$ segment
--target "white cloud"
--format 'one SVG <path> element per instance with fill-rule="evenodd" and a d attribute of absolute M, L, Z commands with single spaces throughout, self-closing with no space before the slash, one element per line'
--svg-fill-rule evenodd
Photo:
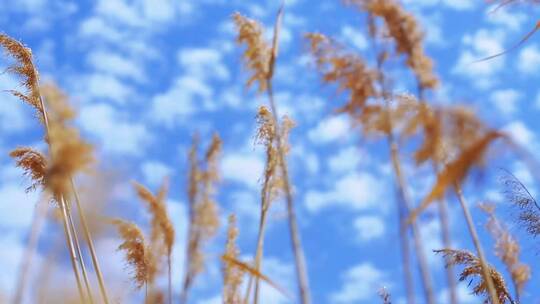
<path fill-rule="evenodd" d="M 466 282 L 462 282 L 457 285 L 457 296 L 459 303 L 468 304 L 479 303 L 481 301 L 478 296 L 473 295 L 466 285 Z M 438 301 L 437 303 L 444 304 L 450 304 L 449 293 L 448 287 L 441 291 L 437 297 Z"/>
<path fill-rule="evenodd" d="M 31 117 L 29 111 L 26 111 L 25 106 L 22 101 L 4 90 L 20 90 L 20 86 L 13 77 L 12 77 L 4 73 L 0 75 L 0 89 L 2 92 L 0 98 L 3 100 L 0 103 L 0 134 L 10 134 L 25 130 L 30 126 Z"/>
<path fill-rule="evenodd" d="M 240 183 L 252 189 L 257 189 L 259 185 L 259 181 L 262 175 L 264 168 L 264 161 L 259 157 L 255 156 L 252 154 L 245 154 L 225 153 L 221 163 L 221 171 L 225 179 L 228 180 Z"/>
<path fill-rule="evenodd" d="M 85 106 L 81 108 L 79 119 L 80 125 L 86 132 L 99 139 L 105 152 L 107 152 L 124 155 L 139 155 L 145 150 L 145 146 L 151 139 L 149 132 L 145 126 L 140 123 L 130 122 L 124 119 L 117 113 L 113 107 L 107 104 L 100 103 Z"/>
<path fill-rule="evenodd" d="M 353 224 L 358 240 L 364 242 L 371 241 L 378 238 L 382 237 L 386 231 L 385 224 L 382 218 L 378 216 L 360 216 L 355 219 Z"/>
<path fill-rule="evenodd" d="M 346 25 L 341 28 L 341 39 L 346 42 L 350 44 L 359 50 L 364 50 L 368 47 L 368 43 L 366 38 L 362 32 L 350 26 Z"/>
<path fill-rule="evenodd" d="M 91 38 L 91 37 L 103 39 L 110 41 L 117 42 L 121 41 L 123 36 L 121 32 L 116 29 L 108 24 L 102 19 L 97 17 L 93 17 L 82 21 L 79 27 L 79 32 L 81 36 Z"/>
<path fill-rule="evenodd" d="M 500 89 L 502 90 L 497 90 L 491 93 L 490 100 L 501 114 L 508 116 L 508 115 L 515 114 L 518 108 L 517 105 L 521 96 L 517 90 L 511 89 Z"/>
<path fill-rule="evenodd" d="M 145 79 L 144 73 L 139 64 L 134 61 L 127 58 L 116 53 L 108 51 L 95 51 L 89 54 L 88 63 L 94 68 L 99 71 L 113 75 L 132 79 L 136 81 L 141 81 Z"/>
<path fill-rule="evenodd" d="M 503 127 L 503 131 L 509 134 L 515 141 L 521 145 L 525 146 L 529 146 L 534 145 L 535 141 L 535 136 L 534 132 L 530 129 L 521 121 L 515 121 L 508 124 Z"/>
<path fill-rule="evenodd" d="M 520 12 L 514 10 L 510 10 L 500 9 L 493 13 L 493 7 L 488 7 L 486 11 L 487 11 L 486 17 L 487 21 L 493 24 L 501 25 L 505 30 L 516 31 L 521 30 L 522 26 L 527 20 L 528 16 Z"/>
<path fill-rule="evenodd" d="M 529 45 L 522 49 L 519 55 L 518 63 L 517 67 L 519 71 L 525 74 L 530 75 L 536 74 L 538 71 L 538 66 L 540 66 L 540 51 L 536 45 Z"/>
<path fill-rule="evenodd" d="M 296 287 L 294 283 L 294 269 L 292 265 L 288 263 L 286 263 L 275 257 L 269 256 L 265 256 L 262 266 L 263 273 L 267 276 L 281 287 L 288 291 L 292 290 Z M 264 299 L 264 303 L 275 304 L 281 304 L 290 303 L 291 301 L 273 287 L 269 286 L 264 280 L 261 284 L 261 299 Z"/>
<path fill-rule="evenodd" d="M 216 79 L 224 81 L 228 80 L 230 78 L 230 74 L 227 68 L 223 62 L 222 54 L 217 49 L 209 48 L 193 48 L 189 49 L 183 49 L 178 52 L 178 62 L 186 69 L 185 74 L 200 79 Z"/>
<path fill-rule="evenodd" d="M 357 170 L 362 160 L 363 163 L 369 163 L 370 159 L 366 152 L 360 148 L 352 146 L 342 149 L 333 155 L 329 158 L 328 163 L 329 169 L 333 172 L 340 173 Z"/>
<path fill-rule="evenodd" d="M 164 164 L 158 161 L 145 161 L 141 166 L 141 170 L 144 176 L 146 183 L 151 186 L 157 186 L 162 184 L 164 178 L 170 175 L 172 171 L 172 169 Z"/>
<path fill-rule="evenodd" d="M 494 75 L 504 67 L 505 57 L 501 56 L 488 61 L 475 62 L 479 60 L 495 54 L 501 53 L 504 49 L 503 45 L 504 37 L 502 32 L 498 31 L 490 31 L 481 29 L 473 34 L 465 35 L 462 41 L 464 47 L 453 70 L 454 73 L 465 77 L 472 81 L 474 85 L 480 88 L 485 88 L 492 85 Z"/>
<path fill-rule="evenodd" d="M 111 100 L 119 104 L 129 103 L 131 101 L 133 94 L 132 88 L 113 75 L 99 72 L 83 76 L 76 80 L 74 83 L 76 94 L 75 96 L 81 96 L 81 98 L 85 100 L 100 99 L 106 99 Z"/>
<path fill-rule="evenodd" d="M 0 198 L 2 198 L 2 202 L 0 205 L 0 228 L 19 230 L 24 230 L 29 227 L 32 217 L 34 207 L 38 201 L 39 194 L 36 192 L 25 193 L 25 186 L 30 184 L 30 182 L 22 177 L 18 180 L 22 183 L 15 181 L 4 181 L 0 187 Z"/>
<path fill-rule="evenodd" d="M 337 141 L 346 139 L 351 129 L 348 117 L 344 114 L 341 115 L 328 117 L 320 121 L 318 125 L 313 129 L 309 131 L 308 136 L 313 143 L 319 144 L 323 144 Z"/>
<path fill-rule="evenodd" d="M 330 299 L 332 303 L 358 303 L 376 299 L 378 290 L 385 285 L 384 281 L 386 277 L 386 274 L 369 263 L 362 263 L 347 270 L 343 276 L 342 281 L 344 282 L 340 290 L 330 295 Z"/>
<path fill-rule="evenodd" d="M 185 76 L 177 78 L 171 87 L 166 91 L 153 97 L 152 102 L 151 119 L 155 122 L 170 127 L 180 124 L 185 123 L 186 118 L 202 109 L 212 109 L 214 106 L 212 99 L 213 93 L 213 89 L 198 78 Z"/>
<path fill-rule="evenodd" d="M 477 1 L 473 0 L 404 0 L 403 2 L 408 5 L 412 5 L 420 7 L 427 7 L 438 6 L 443 5 L 449 8 L 460 11 L 465 10 L 469 10 L 473 8 L 477 5 Z"/>
<path fill-rule="evenodd" d="M 356 173 L 352 172 L 338 179 L 335 183 L 332 188 L 326 191 L 314 190 L 307 191 L 304 199 L 307 209 L 312 212 L 317 212 L 325 208 L 332 206 L 342 206 L 351 208 L 355 210 L 363 210 L 377 206 L 381 206 L 381 201 L 384 196 L 382 192 L 382 182 L 371 175 L 366 173 Z"/>

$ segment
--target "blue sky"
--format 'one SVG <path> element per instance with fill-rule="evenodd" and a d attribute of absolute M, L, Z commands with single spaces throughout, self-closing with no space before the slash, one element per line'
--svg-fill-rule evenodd
<path fill-rule="evenodd" d="M 68 92 L 79 113 L 77 124 L 85 137 L 95 145 L 101 171 L 86 179 L 100 187 L 99 194 L 86 190 L 86 198 L 112 216 L 120 216 L 146 225 L 148 218 L 128 183 L 135 179 L 156 190 L 164 176 L 171 177 L 170 213 L 178 228 L 174 259 L 175 285 L 180 286 L 183 265 L 186 224 L 185 192 L 187 154 L 192 135 L 198 131 L 206 145 L 214 131 L 225 141 L 221 163 L 222 179 L 218 199 L 223 220 L 233 211 L 240 222 L 240 247 L 246 259 L 253 255 L 257 230 L 260 178 L 264 163 L 263 150 L 254 145 L 256 108 L 267 100 L 244 87 L 246 74 L 241 65 L 241 49 L 234 44 L 235 32 L 230 17 L 236 10 L 271 27 L 280 1 L 212 0 L 108 0 L 86 1 L 48 0 L 0 1 L 0 29 L 31 47 L 42 79 L 52 79 Z M 338 1 L 291 0 L 287 2 L 275 79 L 276 97 L 281 113 L 291 116 L 297 124 L 291 135 L 292 149 L 289 162 L 295 189 L 295 199 L 315 303 L 375 303 L 379 286 L 386 286 L 398 304 L 403 302 L 393 180 L 384 142 L 363 138 L 346 117 L 333 112 L 344 99 L 330 87 L 323 87 L 307 52 L 303 34 L 314 31 L 326 33 L 360 54 L 370 55 L 362 14 Z M 488 62 L 471 64 L 475 60 L 500 52 L 517 41 L 536 24 L 534 7 L 520 6 L 491 12 L 494 8 L 475 0 L 405 0 L 403 5 L 417 15 L 426 32 L 426 50 L 434 59 L 443 85 L 431 96 L 434 102 L 446 104 L 463 103 L 471 107 L 492 126 L 503 129 L 538 156 L 537 116 L 540 110 L 540 95 L 537 88 L 540 47 L 535 36 L 517 51 Z M 4 92 L 0 106 L 0 288 L 6 294 L 12 290 L 38 194 L 24 194 L 27 183 L 8 157 L 8 151 L 22 144 L 43 148 L 41 129 L 28 108 Z M 283 202 L 276 202 L 270 218 L 264 272 L 292 292 L 297 290 Z M 505 166 L 535 191 L 533 179 L 522 164 L 509 156 L 494 160 L 480 180 L 467 183 L 465 193 L 472 205 L 485 200 L 501 203 L 500 211 L 506 210 L 497 183 L 497 166 Z M 120 241 L 114 233 L 102 232 L 97 243 L 105 268 L 106 282 L 115 287 L 116 297 L 135 300 L 137 293 L 130 287 L 120 253 L 114 252 Z M 221 274 L 218 258 L 224 248 L 224 229 L 208 248 L 208 270 L 195 282 L 193 303 L 220 303 Z M 430 251 L 441 247 L 440 228 L 432 209 L 420 221 L 440 304 L 447 302 L 442 259 Z M 510 225 L 522 242 L 524 260 L 533 266 L 533 278 L 523 298 L 526 303 L 538 301 L 540 293 L 535 292 L 538 250 L 534 241 Z M 426 193 L 433 180 L 427 168 L 413 169 L 410 154 L 404 153 L 405 170 L 417 201 Z M 454 247 L 473 249 L 454 196 L 449 196 Z M 38 248 L 35 268 L 37 273 L 61 232 L 55 225 L 47 224 Z M 61 252 L 53 281 L 72 280 L 65 254 Z M 290 303 L 269 287 L 263 290 L 264 303 Z M 4 73 L 0 77 L 1 90 L 17 88 L 17 80 Z M 462 284 L 458 290 L 462 303 L 480 303 Z M 475 209 L 476 225 L 482 230 L 486 217 Z M 408 92 L 406 80 L 396 80 L 397 91 Z M 486 252 L 493 246 L 490 238 L 482 231 Z M 497 258 L 490 253 L 489 260 L 498 266 Z M 0 64 L 3 69 L 9 62 L 2 58 Z M 417 298 L 422 297 L 418 280 Z M 509 213 L 503 213 L 502 219 L 510 219 Z"/>

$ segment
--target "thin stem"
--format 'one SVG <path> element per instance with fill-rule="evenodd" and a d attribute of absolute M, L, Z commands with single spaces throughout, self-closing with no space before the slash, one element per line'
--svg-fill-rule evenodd
<path fill-rule="evenodd" d="M 255 270 L 259 271 L 261 267 L 263 252 L 264 238 L 267 220 L 267 216 L 270 205 L 269 196 L 269 186 L 270 176 L 265 176 L 263 187 L 261 193 L 261 211 L 259 224 L 259 228 L 257 240 L 257 244 L 255 258 Z M 244 303 L 247 304 L 249 299 L 254 278 L 250 275 L 247 291 L 244 299 Z M 255 280 L 255 286 L 254 303 L 257 304 L 259 297 L 259 289 L 260 281 L 258 277 Z M 267 159 L 267 166 L 269 163 L 271 159 Z"/>
<path fill-rule="evenodd" d="M 482 274 L 487 284 L 487 287 L 491 301 L 491 303 L 495 304 L 499 303 L 497 295 L 491 275 L 485 257 L 476 229 L 474 226 L 473 220 L 459 184 L 455 183 L 454 187 L 464 214 L 471 237 L 477 252 L 478 258 L 479 258 L 482 270 Z"/>
<path fill-rule="evenodd" d="M 86 304 L 86 300 L 82 288 L 79 271 L 76 263 L 77 258 L 76 253 L 74 249 L 73 240 L 70 230 L 68 226 L 68 221 L 67 206 L 63 195 L 60 195 L 59 200 L 59 204 L 61 209 L 63 226 L 67 244 L 70 255 L 71 262 L 79 293 L 81 301 Z M 50 129 L 48 117 L 43 97 L 40 94 L 39 100 L 42 112 L 45 128 L 47 139 L 49 139 Z M 50 157 L 53 158 L 52 150 L 50 146 L 50 142 L 48 142 L 49 148 Z"/>
<path fill-rule="evenodd" d="M 172 277 L 171 252 L 169 252 L 167 257 L 168 271 L 168 292 L 169 304 L 172 304 Z"/>
<path fill-rule="evenodd" d="M 419 268 L 424 289 L 424 291 L 427 303 L 434 304 L 435 302 L 433 291 L 431 278 L 429 273 L 429 269 L 425 255 L 424 247 L 421 238 L 420 231 L 416 222 L 412 222 L 411 225 L 412 236 L 419 265 Z M 394 172 L 396 176 L 396 181 L 400 197 L 401 206 L 404 210 L 403 214 L 408 214 L 411 207 L 409 196 L 406 188 L 406 184 L 402 172 L 401 164 L 399 158 L 397 144 L 392 134 L 390 132 L 388 136 L 389 138 L 392 162 L 394 168 Z M 405 218 L 401 219 L 405 221 Z"/>
<path fill-rule="evenodd" d="M 86 290 L 88 297 L 89 302 L 92 304 L 94 303 L 92 293 L 91 286 L 88 278 L 87 271 L 85 265 L 84 260 L 77 233 L 71 213 L 71 206 L 67 201 L 67 210 L 68 222 L 73 238 L 76 252 L 79 258 L 78 260 Z"/>
<path fill-rule="evenodd" d="M 267 219 L 267 209 L 263 209 L 261 213 L 261 218 L 258 236 L 257 245 L 255 264 L 255 270 L 260 271 L 262 260 L 263 253 L 264 239 L 265 232 Z M 255 285 L 254 304 L 258 304 L 260 287 L 260 281 L 259 277 L 255 277 Z"/>
<path fill-rule="evenodd" d="M 83 291 L 79 272 L 77 264 L 78 259 L 74 248 L 72 235 L 68 225 L 66 203 L 63 196 L 61 196 L 59 202 L 60 206 L 62 215 L 63 225 L 65 235 L 68 248 L 70 254 L 70 258 L 76 281 L 79 293 L 82 303 L 86 303 L 86 299 Z"/>
<path fill-rule="evenodd" d="M 74 195 L 79 215 L 79 217 L 83 230 L 85 237 L 91 256 L 91 258 L 96 275 L 100 289 L 102 299 L 105 304 L 109 304 L 109 301 L 102 273 L 100 267 L 95 248 L 91 234 L 87 222 L 84 210 L 83 210 L 81 202 L 72 177 L 70 179 L 72 191 Z"/>
<path fill-rule="evenodd" d="M 406 293 L 407 303 L 412 304 L 416 303 L 415 299 L 414 288 L 414 281 L 411 269 L 410 254 L 410 248 L 407 230 L 406 215 L 403 206 L 398 206 L 398 217 L 399 223 L 398 232 L 400 240 L 401 253 L 402 259 L 402 264 Z"/>
<path fill-rule="evenodd" d="M 16 290 L 13 302 L 14 304 L 18 304 L 22 303 L 23 298 L 26 285 L 27 285 L 29 271 L 34 253 L 37 247 L 40 233 L 44 222 L 46 217 L 46 211 L 47 211 L 45 202 L 39 200 L 35 208 L 32 223 L 30 230 L 30 235 L 27 244 L 23 259 L 20 268 Z"/>
<path fill-rule="evenodd" d="M 306 304 L 310 303 L 310 296 L 308 278 L 305 263 L 305 259 L 301 243 L 297 221 L 293 201 L 292 191 L 289 180 L 288 170 L 284 153 L 282 140 L 279 125 L 277 109 L 274 99 L 272 83 L 271 79 L 267 79 L 267 91 L 272 114 L 275 126 L 279 165 L 281 169 L 284 181 L 284 188 L 287 205 L 287 212 L 292 246 L 295 259 L 295 263 L 299 288 L 301 303 Z"/>

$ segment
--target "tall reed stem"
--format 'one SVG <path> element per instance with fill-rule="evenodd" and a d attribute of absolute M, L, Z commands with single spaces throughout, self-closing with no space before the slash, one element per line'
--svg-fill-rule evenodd
<path fill-rule="evenodd" d="M 172 289 L 172 270 L 171 253 L 169 252 L 168 256 L 167 254 L 168 273 L 168 303 L 171 304 L 172 304 L 172 296 L 173 298 Z"/>
<path fill-rule="evenodd" d="M 263 186 L 262 195 L 261 208 L 261 212 L 259 224 L 259 229 L 257 239 L 257 244 L 255 258 L 255 270 L 260 271 L 262 262 L 264 239 L 267 219 L 267 215 L 269 207 L 268 196 L 268 182 L 266 179 Z M 244 299 L 244 303 L 247 304 L 249 301 L 249 296 L 250 296 L 254 278 L 250 275 L 247 291 Z M 258 304 L 260 280 L 257 276 L 255 279 L 255 285 L 254 304 Z"/>
<path fill-rule="evenodd" d="M 77 258 L 76 253 L 74 249 L 73 239 L 68 224 L 67 205 L 65 199 L 62 194 L 58 199 L 61 210 L 63 226 L 67 244 L 70 255 L 71 262 L 79 293 L 81 301 L 86 304 L 86 300 L 82 288 L 79 271 L 77 265 Z M 49 133 L 50 127 L 46 108 L 43 97 L 39 95 L 39 100 L 43 116 L 45 127 L 46 135 L 49 139 Z M 49 142 L 49 149 L 50 157 L 53 157 Z"/>
<path fill-rule="evenodd" d="M 431 304 L 435 303 L 433 292 L 432 283 L 426 258 L 423 243 L 421 239 L 420 231 L 416 222 L 412 222 L 411 225 L 411 229 L 416 255 L 418 260 L 421 277 L 424 289 L 425 296 L 427 303 Z M 409 211 L 411 207 L 409 195 L 407 191 L 405 180 L 402 174 L 402 170 L 398 152 L 397 144 L 395 141 L 394 137 L 391 133 L 388 135 L 389 139 L 392 162 L 394 168 L 394 172 L 396 176 L 396 181 L 400 197 L 401 206 L 404 210 L 403 214 L 408 215 Z M 399 220 L 402 221 L 406 221 L 406 217 Z"/>
<path fill-rule="evenodd" d="M 287 214 L 289 225 L 289 229 L 294 257 L 301 303 L 306 304 L 311 304 L 308 277 L 305 262 L 305 256 L 302 248 L 295 210 L 294 206 L 293 197 L 286 160 L 280 128 L 278 110 L 275 102 L 272 81 L 275 70 L 275 64 L 278 52 L 278 42 L 284 8 L 284 3 L 283 1 L 278 12 L 274 29 L 273 42 L 268 66 L 269 68 L 265 80 L 267 90 L 266 90 L 271 110 L 273 122 L 275 127 L 277 151 L 278 157 L 278 164 L 282 174 L 284 182 L 283 186 L 287 205 Z"/>
<path fill-rule="evenodd" d="M 491 303 L 495 304 L 499 303 L 494 283 L 491 276 L 479 238 L 475 227 L 474 226 L 473 220 L 468 207 L 460 185 L 456 183 L 454 187 L 464 214 L 471 237 L 477 252 L 478 257 L 480 261 L 483 275 L 485 280 L 491 301 Z"/>
<path fill-rule="evenodd" d="M 63 224 L 64 231 L 68 248 L 70 254 L 70 258 L 76 281 L 79 293 L 82 303 L 87 303 L 86 298 L 83 291 L 79 271 L 77 264 L 78 260 L 74 247 L 72 234 L 68 224 L 68 219 L 67 212 L 66 203 L 63 196 L 61 196 L 59 204 L 61 209 Z"/>
<path fill-rule="evenodd" d="M 269 101 L 276 131 L 276 137 L 279 163 L 282 173 L 284 181 L 284 189 L 286 198 L 289 227 L 291 238 L 291 243 L 295 259 L 295 263 L 299 288 L 301 303 L 306 304 L 311 303 L 310 296 L 308 278 L 305 263 L 305 258 L 301 243 L 296 216 L 294 206 L 292 191 L 290 184 L 289 175 L 283 148 L 283 144 L 280 131 L 277 109 L 274 98 L 273 92 L 273 88 L 271 79 L 267 79 L 267 89 Z"/>
<path fill-rule="evenodd" d="M 91 285 L 89 281 L 86 268 L 77 233 L 72 216 L 71 205 L 66 200 L 67 208 L 68 223 L 72 234 L 74 242 L 74 247 L 79 258 L 78 260 L 81 271 L 82 276 L 85 286 L 89 302 L 89 303 L 93 304 L 94 302 L 92 294 Z"/>
<path fill-rule="evenodd" d="M 15 295 L 13 300 L 13 304 L 18 304 L 22 303 L 23 298 L 28 279 L 29 270 L 31 266 L 32 260 L 37 247 L 40 233 L 44 222 L 46 217 L 47 206 L 44 201 L 40 200 L 37 204 L 35 208 L 32 223 L 30 230 L 30 234 L 20 268 L 16 290 Z"/>
<path fill-rule="evenodd" d="M 84 210 L 83 210 L 81 202 L 72 177 L 70 179 L 71 187 L 73 192 L 78 211 L 79 217 L 83 230 L 85 237 L 91 256 L 91 258 L 96 275 L 100 289 L 101 296 L 104 304 L 110 304 L 108 297 L 107 292 L 97 256 L 95 248 L 93 241 L 87 222 Z"/>

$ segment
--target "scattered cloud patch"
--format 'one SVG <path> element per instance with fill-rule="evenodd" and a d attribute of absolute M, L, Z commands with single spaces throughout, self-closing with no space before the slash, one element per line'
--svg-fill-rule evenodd
<path fill-rule="evenodd" d="M 340 290 L 330 295 L 330 299 L 332 303 L 337 303 L 341 304 L 365 302 L 369 300 L 375 300 L 378 296 L 377 291 L 385 285 L 386 274 L 370 263 L 362 263 L 348 269 L 342 276 L 343 285 Z"/>
<path fill-rule="evenodd" d="M 304 198 L 305 204 L 308 210 L 313 213 L 318 212 L 325 208 L 333 206 L 339 206 L 349 208 L 355 210 L 364 210 L 381 205 L 382 191 L 382 183 L 372 175 L 367 173 L 357 173 L 353 172 L 345 175 L 335 181 L 334 186 L 325 191 L 315 190 L 308 190 Z"/>
<path fill-rule="evenodd" d="M 99 103 L 81 107 L 79 118 L 79 122 L 84 131 L 89 134 L 98 139 L 103 151 L 108 152 L 113 154 L 134 156 L 141 155 L 145 148 L 146 144 L 150 142 L 151 137 L 150 132 L 145 125 L 140 122 L 131 122 L 124 118 L 110 105 L 103 103 Z"/>
<path fill-rule="evenodd" d="M 502 90 L 497 90 L 491 93 L 490 99 L 493 104 L 500 113 L 506 116 L 510 115 L 515 114 L 518 109 L 518 104 L 521 94 L 517 90 L 511 89 L 500 89 Z"/>
<path fill-rule="evenodd" d="M 386 228 L 385 223 L 381 217 L 377 216 L 360 216 L 355 219 L 353 224 L 356 235 L 359 241 L 364 242 L 372 241 L 381 237 L 384 235 Z"/>
<path fill-rule="evenodd" d="M 324 119 L 320 121 L 318 125 L 313 129 L 309 131 L 308 136 L 313 143 L 318 144 L 325 144 L 338 141 L 343 141 L 347 138 L 351 128 L 348 116 L 341 114 L 343 115 L 332 116 Z"/>

